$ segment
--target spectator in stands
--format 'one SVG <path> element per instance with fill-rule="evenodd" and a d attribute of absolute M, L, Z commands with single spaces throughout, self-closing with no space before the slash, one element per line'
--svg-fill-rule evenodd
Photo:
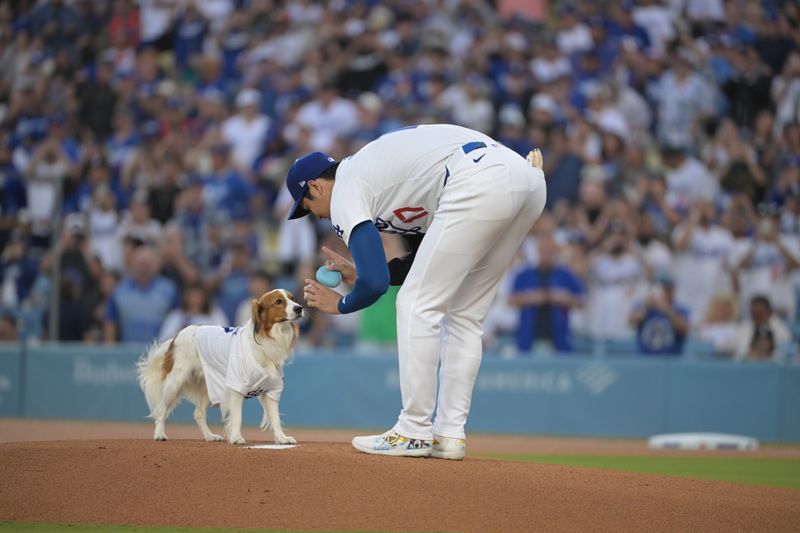
<path fill-rule="evenodd" d="M 140 3 L 139 15 L 140 19 L 140 38 L 143 46 L 157 46 L 160 51 L 167 51 L 171 48 L 170 30 L 176 6 L 170 3 L 159 0 L 142 0 Z"/>
<path fill-rule="evenodd" d="M 130 153 L 121 169 L 121 187 L 126 191 L 134 191 L 138 189 L 146 189 L 156 182 L 156 178 L 159 172 L 160 161 L 159 157 L 163 147 L 159 142 L 161 135 L 161 125 L 155 120 L 146 120 L 139 129 L 139 141 Z"/>
<path fill-rule="evenodd" d="M 12 229 L 16 224 L 17 218 L 21 211 L 27 207 L 27 198 L 26 185 L 23 177 L 12 160 L 13 147 L 11 137 L 3 134 L 0 138 L 0 248 L 4 245 Z"/>
<path fill-rule="evenodd" d="M 793 316 L 795 308 L 792 279 L 792 273 L 800 267 L 800 251 L 797 247 L 797 240 L 780 233 L 780 212 L 773 206 L 762 206 L 760 217 L 753 216 L 750 220 L 754 235 L 736 238 L 732 260 L 732 265 L 738 275 L 740 299 L 742 308 L 746 307 L 755 295 L 762 295 L 767 297 L 778 314 L 784 316 Z"/>
<path fill-rule="evenodd" d="M 183 166 L 180 158 L 174 155 L 168 154 L 160 162 L 156 179 L 148 191 L 148 203 L 152 218 L 163 225 L 173 219 L 175 212 L 175 205 L 180 194 L 185 177 Z"/>
<path fill-rule="evenodd" d="M 734 358 L 739 359 L 764 360 L 780 360 L 782 356 L 782 351 L 791 338 L 790 332 L 786 324 L 775 315 L 769 299 L 761 294 L 751 298 L 749 311 L 750 317 L 739 324 L 734 349 Z"/>
<path fill-rule="evenodd" d="M 666 199 L 668 206 L 683 215 L 688 213 L 692 204 L 700 199 L 714 199 L 718 193 L 719 187 L 718 179 L 696 158 L 688 153 L 688 149 L 682 146 L 666 145 L 662 151 L 662 155 L 665 166 L 665 179 L 667 187 L 667 194 Z"/>
<path fill-rule="evenodd" d="M 229 215 L 235 212 L 250 212 L 251 206 L 255 191 L 251 183 L 247 181 L 239 171 L 232 166 L 230 159 L 230 145 L 223 142 L 215 142 L 210 148 L 212 166 L 211 171 L 204 182 L 203 193 L 206 205 L 214 211 L 223 211 Z"/>
<path fill-rule="evenodd" d="M 115 199 L 109 187 L 104 183 L 99 183 L 94 189 L 92 201 L 87 211 L 88 236 L 92 253 L 99 258 L 104 268 L 117 271 L 122 271 L 123 267 L 122 242 L 123 234 L 120 230 L 120 217 L 115 206 Z"/>
<path fill-rule="evenodd" d="M 314 224 L 308 217 L 292 220 L 288 220 L 288 214 L 293 205 L 293 200 L 286 187 L 282 187 L 275 204 L 275 215 L 278 220 L 278 243 L 277 256 L 284 270 L 291 271 L 294 265 L 304 265 L 311 264 L 315 259 L 317 248 L 317 237 Z"/>
<path fill-rule="evenodd" d="M 658 104 L 658 136 L 661 141 L 672 146 L 691 146 L 695 143 L 697 125 L 706 117 L 713 114 L 716 103 L 716 88 L 709 84 L 695 69 L 696 58 L 692 52 L 684 47 L 673 51 L 669 59 L 670 67 L 660 78 L 657 85 L 653 87 L 654 96 Z"/>
<path fill-rule="evenodd" d="M 170 311 L 166 316 L 158 336 L 159 341 L 163 341 L 173 337 L 186 326 L 193 325 L 207 325 L 228 326 L 229 322 L 224 313 L 217 307 L 212 307 L 209 294 L 201 284 L 189 284 L 183 287 L 181 299 L 181 307 Z"/>
<path fill-rule="evenodd" d="M 90 340 L 90 331 L 92 323 L 92 309 L 90 305 L 83 297 L 84 290 L 82 277 L 72 270 L 68 270 L 63 273 L 60 281 L 59 300 L 58 341 L 70 341 L 74 342 Z"/>
<path fill-rule="evenodd" d="M 86 309 L 92 309 L 97 303 L 100 297 L 99 283 L 102 272 L 102 264 L 97 257 L 92 254 L 90 246 L 87 224 L 85 215 L 80 213 L 73 213 L 64 218 L 64 227 L 61 238 L 62 245 L 61 250 L 60 265 L 62 278 L 69 278 L 79 290 L 80 304 Z M 60 291 L 62 287 L 54 288 L 54 290 Z"/>
<path fill-rule="evenodd" d="M 133 156 L 140 141 L 140 135 L 135 126 L 134 116 L 130 110 L 119 110 L 113 117 L 113 132 L 105 144 L 106 152 L 110 165 L 116 170 L 124 168 L 128 165 L 130 160 Z"/>
<path fill-rule="evenodd" d="M 680 355 L 683 351 L 684 344 L 689 328 L 689 313 L 687 309 L 675 303 L 674 296 L 674 283 L 670 275 L 661 274 L 657 276 L 644 301 L 637 304 L 630 316 L 630 323 L 636 330 L 637 345 L 640 352 L 646 355 Z"/>
<path fill-rule="evenodd" d="M 112 85 L 113 67 L 113 58 L 104 58 L 97 64 L 96 73 L 93 79 L 87 81 L 79 88 L 78 93 L 80 97 L 80 105 L 78 117 L 82 125 L 90 129 L 97 139 L 102 142 L 110 136 L 113 130 L 112 123 L 117 96 Z"/>
<path fill-rule="evenodd" d="M 128 211 L 123 216 L 119 231 L 122 239 L 130 239 L 139 243 L 157 247 L 160 243 L 162 238 L 162 227 L 160 223 L 151 217 L 147 191 L 143 189 L 139 189 L 132 197 Z"/>
<path fill-rule="evenodd" d="M 222 309 L 231 324 L 235 323 L 237 310 L 240 303 L 250 297 L 249 282 L 249 274 L 255 264 L 246 243 L 240 241 L 236 241 L 231 244 L 224 257 L 222 263 L 210 282 L 211 286 L 216 294 L 215 304 Z"/>
<path fill-rule="evenodd" d="M 248 282 L 249 297 L 242 300 L 236 308 L 234 325 L 240 326 L 246 323 L 252 316 L 252 300 L 260 298 L 263 294 L 273 289 L 273 278 L 266 272 L 262 270 L 254 270 L 249 273 Z"/>
<path fill-rule="evenodd" d="M 194 59 L 203 52 L 203 44 L 209 29 L 209 24 L 201 11 L 197 7 L 194 2 L 189 2 L 184 11 L 177 16 L 175 23 L 175 58 L 176 64 L 179 68 L 184 69 L 189 68 L 192 64 Z"/>
<path fill-rule="evenodd" d="M 28 245 L 20 232 L 14 231 L 0 254 L 0 310 L 13 311 L 26 300 L 30 293 L 38 273 L 38 262 L 34 256 L 28 254 Z"/>
<path fill-rule="evenodd" d="M 551 208 L 558 200 L 563 199 L 574 205 L 578 200 L 583 162 L 580 156 L 574 152 L 570 144 L 565 130 L 561 127 L 556 127 L 551 130 L 546 142 L 543 146 L 544 166 L 545 173 L 548 177 L 548 194 L 546 207 Z"/>
<path fill-rule="evenodd" d="M 236 105 L 238 113 L 225 120 L 222 124 L 221 131 L 223 138 L 231 147 L 231 159 L 234 167 L 241 172 L 246 174 L 252 171 L 255 162 L 265 144 L 270 127 L 270 120 L 267 116 L 260 113 L 261 95 L 256 89 L 244 89 L 236 96 Z"/>
<path fill-rule="evenodd" d="M 694 201 L 688 220 L 678 225 L 673 232 L 672 239 L 676 251 L 675 298 L 678 303 L 689 309 L 690 318 L 693 322 L 701 319 L 706 313 L 708 304 L 714 293 L 730 288 L 731 259 L 733 240 L 731 233 L 716 222 L 715 207 L 710 200 L 703 199 Z"/>
<path fill-rule="evenodd" d="M 609 223 L 602 244 L 592 255 L 588 284 L 588 291 L 586 315 L 588 330 L 593 337 L 600 340 L 627 340 L 632 338 L 632 332 L 629 325 L 628 319 L 635 303 L 640 299 L 643 292 L 645 280 L 645 269 L 639 258 L 634 254 L 633 243 L 628 226 L 620 220 L 615 220 Z"/>
<path fill-rule="evenodd" d="M 164 231 L 163 236 L 159 250 L 161 262 L 161 275 L 170 280 L 180 289 L 187 285 L 193 285 L 199 283 L 202 279 L 201 273 L 196 264 L 191 261 L 186 255 L 184 251 L 183 237 L 178 227 L 174 225 L 170 225 Z"/>
<path fill-rule="evenodd" d="M 642 211 L 637 218 L 636 235 L 636 240 L 637 254 L 643 262 L 649 278 L 653 279 L 653 274 L 659 273 L 668 274 L 672 272 L 674 259 L 672 250 L 668 245 L 657 237 L 655 224 L 651 213 L 646 211 Z"/>
<path fill-rule="evenodd" d="M 307 128 L 311 133 L 310 147 L 314 150 L 329 152 L 338 138 L 345 137 L 357 129 L 358 125 L 358 108 L 354 103 L 340 96 L 333 82 L 327 81 L 319 89 L 316 97 L 302 106 L 298 111 L 294 123 L 285 131 L 289 134 L 288 141 L 295 142 L 299 139 L 299 128 Z"/>
<path fill-rule="evenodd" d="M 209 275 L 218 264 L 218 259 L 221 253 L 219 249 L 219 244 L 212 236 L 228 223 L 229 218 L 225 212 L 213 209 L 204 203 L 203 192 L 204 180 L 196 175 L 192 175 L 176 206 L 176 215 L 170 224 L 176 226 L 180 231 L 186 256 L 199 270 L 202 275 Z"/>
<path fill-rule="evenodd" d="M 741 127 L 752 128 L 758 112 L 771 106 L 770 97 L 770 90 L 771 80 L 768 68 L 762 61 L 754 47 L 750 46 L 742 46 L 732 51 L 732 65 L 734 69 L 733 76 L 722 86 L 722 90 L 728 99 L 729 107 L 728 115 Z"/>
<path fill-rule="evenodd" d="M 800 79 L 800 51 L 793 51 L 785 61 L 782 72 L 772 80 L 771 91 L 772 101 L 776 104 L 775 131 L 779 131 L 787 124 L 800 121 Z"/>
<path fill-rule="evenodd" d="M 702 321 L 691 327 L 691 335 L 699 341 L 710 344 L 715 353 L 731 356 L 734 350 L 738 328 L 739 307 L 736 295 L 732 293 L 719 293 L 714 295 L 709 303 L 707 312 Z"/>
<path fill-rule="evenodd" d="M 57 209 L 56 203 L 59 189 L 71 170 L 71 163 L 68 155 L 60 145 L 55 137 L 49 137 L 36 148 L 31 159 L 27 174 L 27 201 L 35 235 L 42 238 L 48 237 L 53 232 L 52 223 L 53 212 Z"/>
<path fill-rule="evenodd" d="M 556 42 L 561 53 L 568 56 L 578 52 L 583 52 L 592 48 L 593 43 L 589 27 L 578 18 L 576 6 L 572 4 L 565 4 L 559 7 L 559 29 L 556 33 Z"/>
<path fill-rule="evenodd" d="M 510 304 L 520 309 L 517 333 L 517 349 L 521 352 L 537 351 L 541 349 L 567 352 L 572 350 L 571 335 L 569 320 L 570 311 L 583 304 L 584 290 L 583 283 L 570 269 L 559 261 L 559 247 L 551 235 L 541 235 L 538 240 L 538 266 L 523 268 L 516 276 L 513 283 L 513 291 L 509 299 Z"/>
<path fill-rule="evenodd" d="M 139 246 L 134 253 L 130 272 L 120 281 L 111 294 L 107 303 L 104 330 L 104 338 L 106 342 L 149 342 L 157 338 L 165 318 L 171 309 L 178 305 L 178 292 L 173 282 L 159 275 L 159 259 L 154 248 L 146 246 Z"/>

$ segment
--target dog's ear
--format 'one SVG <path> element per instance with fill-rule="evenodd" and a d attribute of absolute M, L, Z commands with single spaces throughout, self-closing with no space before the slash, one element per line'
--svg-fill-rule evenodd
<path fill-rule="evenodd" d="M 276 321 L 273 311 L 275 310 L 273 306 L 266 305 L 260 308 L 261 317 L 261 325 L 264 329 L 264 334 L 268 337 L 272 338 L 272 327 Z"/>
<path fill-rule="evenodd" d="M 259 300 L 253 299 L 252 302 L 252 318 L 254 325 L 254 329 L 256 332 L 260 332 L 262 326 L 261 321 L 261 308 Z"/>

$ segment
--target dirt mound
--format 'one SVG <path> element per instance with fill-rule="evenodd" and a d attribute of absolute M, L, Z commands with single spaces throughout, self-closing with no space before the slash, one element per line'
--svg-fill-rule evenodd
<path fill-rule="evenodd" d="M 262 528 L 406 531 L 513 532 L 569 530 L 726 531 L 790 531 L 800 523 L 800 491 L 579 468 L 470 458 L 463 462 L 366 456 L 341 443 L 312 443 L 286 450 L 241 449 L 225 444 L 183 440 L 158 443 L 147 440 L 92 440 L 0 443 L 0 521 Z"/>

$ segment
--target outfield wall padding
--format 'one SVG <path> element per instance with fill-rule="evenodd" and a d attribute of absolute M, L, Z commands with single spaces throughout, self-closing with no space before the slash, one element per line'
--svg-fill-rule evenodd
<path fill-rule="evenodd" d="M 699 431 L 743 434 L 772 442 L 800 442 L 800 366 L 723 361 L 573 355 L 568 357 L 502 359 L 485 356 L 475 389 L 467 431 L 524 434 L 622 437 L 643 437 L 659 433 Z M 45 344 L 37 347 L 7 346 L 0 348 L 0 416 L 130 421 L 144 419 L 148 412 L 136 379 L 135 363 L 145 348 L 137 345 L 91 346 L 80 344 Z M 281 405 L 285 425 L 292 427 L 390 428 L 401 407 L 396 353 L 354 355 L 346 351 L 299 352 L 286 371 L 286 385 Z M 261 420 L 260 406 L 253 400 L 245 402 L 245 423 L 256 424 Z M 191 421 L 191 408 L 184 402 L 176 411 L 174 420 Z M 219 421 L 218 409 L 211 409 L 211 421 Z"/>

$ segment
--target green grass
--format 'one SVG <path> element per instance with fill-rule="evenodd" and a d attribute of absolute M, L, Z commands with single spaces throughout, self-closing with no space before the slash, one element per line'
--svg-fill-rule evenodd
<path fill-rule="evenodd" d="M 0 522 L 0 532 L 5 533 L 246 533 L 256 532 L 267 533 L 313 533 L 294 530 L 253 530 L 216 528 L 156 527 L 113 525 L 85 525 L 51 524 L 34 524 L 7 522 Z M 330 531 L 329 533 L 381 533 L 379 532 L 340 532 Z M 316 531 L 315 533 L 327 533 Z"/>
<path fill-rule="evenodd" d="M 507 460 L 522 461 L 607 469 L 724 481 L 800 489 L 800 459 L 787 459 L 732 457 L 627 456 L 615 455 L 557 455 L 543 454 L 539 455 L 505 454 L 482 454 L 489 457 Z"/>

